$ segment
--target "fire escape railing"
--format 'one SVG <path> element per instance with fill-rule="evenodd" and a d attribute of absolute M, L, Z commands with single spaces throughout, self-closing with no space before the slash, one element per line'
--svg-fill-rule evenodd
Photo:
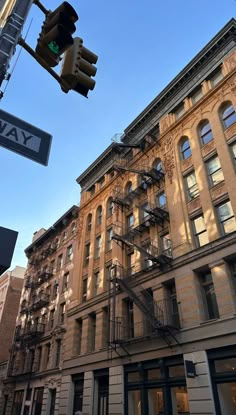
<path fill-rule="evenodd" d="M 38 286 L 39 285 L 40 285 L 45 282 L 49 280 L 53 275 L 53 269 L 50 267 L 48 267 L 40 271 L 37 275 Z"/>
<path fill-rule="evenodd" d="M 145 319 L 144 323 L 142 323 L 144 328 L 143 334 L 138 337 L 143 337 L 146 335 L 157 335 L 163 338 L 167 345 L 170 346 L 174 343 L 172 342 L 179 343 L 174 333 L 180 326 L 179 313 L 173 313 L 170 299 L 166 299 L 159 301 L 155 301 L 149 291 L 143 288 L 140 284 L 136 285 L 133 284 L 134 280 L 133 278 L 124 278 L 126 274 L 123 273 L 123 268 L 116 265 L 115 264 L 112 279 L 116 292 L 118 287 L 127 294 L 129 298 L 139 309 L 142 313 Z M 120 317 L 112 316 L 111 321 L 112 326 L 111 333 L 113 333 L 112 343 L 119 344 L 126 342 L 128 338 L 132 341 L 136 337 L 129 335 L 130 331 L 124 319 Z M 133 329 L 137 328 L 136 323 Z"/>
<path fill-rule="evenodd" d="M 48 304 L 49 302 L 49 295 L 44 293 L 42 294 L 40 294 L 28 308 L 28 309 L 30 312 L 35 311 L 42 308 Z"/>

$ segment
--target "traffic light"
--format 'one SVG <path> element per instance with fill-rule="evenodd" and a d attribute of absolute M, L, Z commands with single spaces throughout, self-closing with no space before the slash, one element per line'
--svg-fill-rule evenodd
<path fill-rule="evenodd" d="M 77 36 L 74 40 L 73 45 L 65 52 L 62 64 L 61 74 L 61 78 L 66 81 L 69 89 L 65 89 L 62 85 L 61 87 L 64 92 L 69 92 L 67 91 L 71 89 L 77 92 L 86 97 L 89 91 L 94 89 L 95 85 L 95 80 L 90 77 L 95 76 L 97 69 L 93 64 L 96 64 L 98 56 L 83 46 L 83 40 Z"/>
<path fill-rule="evenodd" d="M 36 53 L 47 62 L 49 66 L 53 67 L 57 65 L 63 52 L 73 44 L 73 38 L 71 35 L 75 32 L 76 28 L 74 23 L 78 20 L 78 16 L 76 12 L 72 6 L 67 2 L 63 2 L 54 12 L 50 12 L 46 15 L 46 19 L 42 27 L 42 30 L 39 36 L 38 42 L 36 48 Z"/>

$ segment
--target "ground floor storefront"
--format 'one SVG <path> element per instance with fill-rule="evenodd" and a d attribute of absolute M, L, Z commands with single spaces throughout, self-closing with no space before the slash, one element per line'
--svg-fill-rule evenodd
<path fill-rule="evenodd" d="M 198 351 L 181 355 L 164 357 L 156 359 L 138 361 L 123 365 L 111 365 L 107 367 L 82 372 L 80 366 L 77 373 L 70 374 L 51 376 L 46 378 L 32 379 L 30 383 L 16 383 L 11 399 L 5 406 L 3 415 L 76 415 L 81 411 L 83 415 L 221 415 L 236 415 L 236 346 L 230 346 L 204 351 Z"/>

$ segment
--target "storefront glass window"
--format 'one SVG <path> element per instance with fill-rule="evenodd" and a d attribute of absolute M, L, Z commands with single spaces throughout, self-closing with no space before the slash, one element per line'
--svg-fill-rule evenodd
<path fill-rule="evenodd" d="M 141 415 L 141 392 L 140 390 L 137 390 L 133 391 L 129 391 L 128 394 L 128 414 L 131 415 Z"/>

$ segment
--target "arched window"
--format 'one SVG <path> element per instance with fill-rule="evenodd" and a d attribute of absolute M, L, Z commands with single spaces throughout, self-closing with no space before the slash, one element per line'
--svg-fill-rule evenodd
<path fill-rule="evenodd" d="M 236 122 L 236 115 L 235 110 L 232 104 L 233 103 L 229 103 L 225 105 L 224 105 L 222 109 L 221 115 L 224 128 L 228 128 L 230 126 L 235 122 Z"/>
<path fill-rule="evenodd" d="M 132 182 L 128 182 L 126 186 L 126 192 L 124 193 L 128 194 L 131 193 L 133 189 L 132 184 Z"/>
<path fill-rule="evenodd" d="M 113 212 L 113 199 L 111 198 L 109 198 L 107 202 L 107 217 L 108 217 L 112 216 Z"/>
<path fill-rule="evenodd" d="M 87 217 L 86 231 L 89 232 L 91 231 L 92 223 L 92 215 L 90 212 Z"/>
<path fill-rule="evenodd" d="M 96 224 L 99 225 L 102 223 L 102 207 L 101 205 L 97 208 L 96 219 Z"/>
<path fill-rule="evenodd" d="M 180 151 L 182 160 L 184 160 L 190 157 L 192 153 L 188 137 L 183 137 L 180 142 Z"/>
<path fill-rule="evenodd" d="M 73 222 L 71 225 L 71 233 L 73 234 L 76 230 L 76 222 Z"/>
<path fill-rule="evenodd" d="M 211 126 L 208 120 L 202 122 L 199 128 L 199 133 L 202 146 L 213 140 L 213 136 L 211 128 Z"/>

